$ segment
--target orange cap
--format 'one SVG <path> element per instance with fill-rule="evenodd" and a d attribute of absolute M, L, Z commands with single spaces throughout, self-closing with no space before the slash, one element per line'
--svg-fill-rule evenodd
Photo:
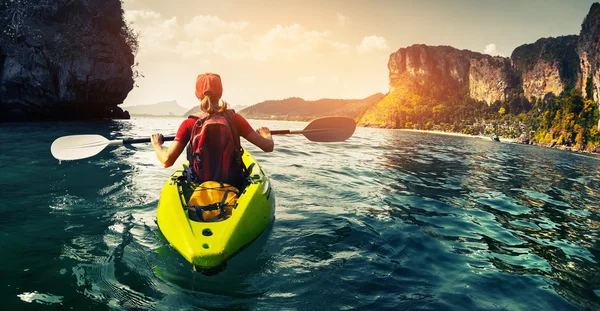
<path fill-rule="evenodd" d="M 198 99 L 202 100 L 205 95 L 210 97 L 211 101 L 216 102 L 222 97 L 223 89 L 221 79 L 218 74 L 211 73 L 199 74 L 196 81 L 195 90 L 195 94 Z"/>

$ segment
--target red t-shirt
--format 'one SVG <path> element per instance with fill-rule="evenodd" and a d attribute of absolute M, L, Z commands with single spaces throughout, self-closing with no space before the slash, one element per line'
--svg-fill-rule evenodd
<path fill-rule="evenodd" d="M 188 118 L 182 122 L 178 130 L 174 140 L 181 142 L 188 143 L 190 139 L 191 132 L 195 123 L 198 120 L 195 118 Z M 234 112 L 232 119 L 233 124 L 236 128 L 238 133 L 241 137 L 246 137 L 253 129 L 244 117 Z"/>

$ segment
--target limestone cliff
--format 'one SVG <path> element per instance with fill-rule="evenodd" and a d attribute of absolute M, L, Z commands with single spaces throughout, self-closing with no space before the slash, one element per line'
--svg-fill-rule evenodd
<path fill-rule="evenodd" d="M 600 3 L 594 3 L 591 8 L 589 13 L 584 20 L 578 42 L 578 51 L 580 59 L 580 70 L 581 74 L 580 87 L 582 94 L 586 97 L 592 98 L 595 102 L 600 103 Z M 600 119 L 597 127 L 600 127 Z"/>
<path fill-rule="evenodd" d="M 497 101 L 502 101 L 506 99 L 507 94 L 518 85 L 518 80 L 514 74 L 509 60 L 502 57 L 490 57 L 486 55 L 471 59 L 469 74 L 469 96 L 473 99 L 491 104 Z"/>
<path fill-rule="evenodd" d="M 578 79 L 579 64 L 579 58 L 577 52 L 577 45 L 578 37 L 574 35 L 554 38 L 544 38 L 540 39 L 534 43 L 522 45 L 516 48 L 512 53 L 511 58 L 514 68 L 521 78 L 523 91 L 524 95 L 529 99 L 536 98 L 544 98 L 547 96 L 556 96 L 560 94 L 564 91 L 574 87 Z"/>
<path fill-rule="evenodd" d="M 515 90 L 519 84 L 519 80 L 514 71 L 508 58 L 492 56 L 466 50 L 460 50 L 447 46 L 437 46 L 413 45 L 391 54 L 388 64 L 389 72 L 389 92 L 385 99 L 364 113 L 358 121 L 361 125 L 398 128 L 410 127 L 414 122 L 427 122 L 425 116 L 444 114 L 438 104 L 454 102 L 457 98 L 468 97 L 474 101 L 483 102 L 489 105 L 498 101 L 504 101 L 509 93 Z"/>
<path fill-rule="evenodd" d="M 136 46 L 135 37 L 124 22 L 122 17 L 123 11 L 119 0 L 31 0 L 27 1 L 3 1 L 0 5 L 0 26 L 5 30 L 0 37 L 0 120 L 71 119 L 92 119 L 106 117 L 107 111 L 121 110 L 117 105 L 121 104 L 133 87 L 132 68 Z"/>
<path fill-rule="evenodd" d="M 414 115 L 417 110 L 422 110 L 421 115 L 435 115 L 441 113 L 442 108 L 433 109 L 440 104 L 448 108 L 467 97 L 472 101 L 483 102 L 489 106 L 496 103 L 509 101 L 514 110 L 526 109 L 533 98 L 545 98 L 549 96 L 558 96 L 564 91 L 575 87 L 581 79 L 579 75 L 579 59 L 577 51 L 578 36 L 565 36 L 556 38 L 543 38 L 532 44 L 525 44 L 515 49 L 510 59 L 506 57 L 496 57 L 466 50 L 460 50 L 446 46 L 437 46 L 415 45 L 400 49 L 391 55 L 388 63 L 390 92 L 384 100 L 370 109 L 358 120 L 359 124 L 384 127 L 405 127 L 413 124 Z M 598 57 L 595 62 L 590 62 L 589 71 L 597 74 L 596 79 L 600 79 L 598 68 Z M 426 118 L 417 116 L 420 122 Z M 403 117 L 406 113 L 413 117 Z"/>
<path fill-rule="evenodd" d="M 510 62 L 506 59 L 482 54 L 466 50 L 460 50 L 447 46 L 436 46 L 414 45 L 410 47 L 400 49 L 391 55 L 388 64 L 390 72 L 390 92 L 394 92 L 399 85 L 409 86 L 412 91 L 421 96 L 430 96 L 434 98 L 444 98 L 460 92 L 468 92 L 472 98 L 490 103 L 499 100 L 504 100 L 506 93 L 515 85 L 515 81 L 511 74 Z"/>

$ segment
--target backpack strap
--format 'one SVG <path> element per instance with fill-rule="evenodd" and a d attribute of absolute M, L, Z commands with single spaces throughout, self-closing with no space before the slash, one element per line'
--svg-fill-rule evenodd
<path fill-rule="evenodd" d="M 196 121 L 192 127 L 190 131 L 190 136 L 189 141 L 187 145 L 186 157 L 190 164 L 193 163 L 193 154 L 192 147 L 193 135 L 196 129 L 196 128 L 200 127 L 209 116 L 205 113 L 203 112 L 199 112 L 201 113 L 192 114 L 187 117 L 191 119 L 196 119 Z M 189 176 L 188 181 L 195 181 L 195 174 L 193 174 L 193 171 L 190 166 L 188 177 Z"/>
<path fill-rule="evenodd" d="M 236 111 L 232 109 L 228 109 L 223 113 L 231 128 L 234 140 L 234 146 L 238 152 L 239 158 L 235 160 L 238 161 L 238 165 L 242 168 L 242 176 L 240 176 L 240 180 L 245 180 L 249 175 L 249 170 L 245 166 L 242 159 L 243 154 L 244 150 L 241 146 L 240 136 L 233 120 Z"/>

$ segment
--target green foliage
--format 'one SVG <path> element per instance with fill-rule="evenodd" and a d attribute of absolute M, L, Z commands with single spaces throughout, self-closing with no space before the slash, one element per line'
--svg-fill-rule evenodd
<path fill-rule="evenodd" d="M 552 99 L 548 106 L 549 110 L 542 115 L 533 111 L 531 114 L 532 121 L 540 117 L 544 119 L 539 129 L 538 137 L 543 137 L 545 143 L 571 145 L 577 150 L 588 149 L 594 148 L 599 146 L 600 136 L 598 136 L 597 123 L 599 114 L 597 104 L 591 100 L 586 100 L 577 91 L 573 90 L 568 94 L 555 99 Z M 554 114 L 552 121 L 547 117 Z"/>
<path fill-rule="evenodd" d="M 585 91 L 586 89 L 586 99 L 593 100 L 593 80 L 592 75 L 589 75 L 587 79 L 586 80 Z"/>
<path fill-rule="evenodd" d="M 569 92 L 564 92 L 561 96 L 543 101 L 539 100 L 535 100 L 532 109 L 517 116 L 510 114 L 505 117 L 505 121 L 510 124 L 523 123 L 523 132 L 527 133 L 534 132 L 532 139 L 539 143 L 547 145 L 564 145 L 572 148 L 576 150 L 592 149 L 600 146 L 600 137 L 598 131 L 597 124 L 599 116 L 598 105 L 591 100 L 583 98 L 577 90 L 573 89 Z"/>
<path fill-rule="evenodd" d="M 489 135 L 496 134 L 508 138 L 516 138 L 524 134 L 534 134 L 529 137 L 538 143 L 552 145 L 565 145 L 577 150 L 592 149 L 600 146 L 600 137 L 597 125 L 599 118 L 598 104 L 589 99 L 584 99 L 578 91 L 574 89 L 557 97 L 543 100 L 534 98 L 529 101 L 520 93 L 508 94 L 506 100 L 496 102 L 490 105 L 472 99 L 466 94 L 462 96 L 456 94 L 438 98 L 415 95 L 410 88 L 399 86 L 358 121 L 363 124 L 389 126 L 396 128 L 410 128 L 426 130 L 437 130 L 457 132 L 475 135 Z"/>

